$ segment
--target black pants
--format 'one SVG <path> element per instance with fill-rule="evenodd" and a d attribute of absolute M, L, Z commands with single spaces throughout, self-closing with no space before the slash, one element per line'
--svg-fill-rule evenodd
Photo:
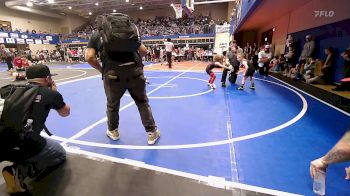
<path fill-rule="evenodd" d="M 255 70 L 258 70 L 259 69 L 258 62 L 258 55 L 254 55 L 252 60 L 253 62 L 253 63 Z"/>
<path fill-rule="evenodd" d="M 120 100 L 124 94 L 126 90 L 127 90 L 135 102 L 141 117 L 142 123 L 145 128 L 146 132 L 154 132 L 157 128 L 153 117 L 148 98 L 146 92 L 146 80 L 144 76 L 142 66 L 130 65 L 129 66 L 117 67 L 117 66 L 109 70 L 104 73 L 104 86 L 105 92 L 107 99 L 107 107 L 108 129 L 112 131 L 113 130 L 118 130 L 119 124 L 119 116 Z"/>
<path fill-rule="evenodd" d="M 18 179 L 23 187 L 29 188 L 31 183 L 39 178 L 44 177 L 56 168 L 61 164 L 65 162 L 66 158 L 66 152 L 64 148 L 58 143 L 54 141 L 49 139 L 44 139 L 46 140 L 46 144 L 41 151 L 36 154 L 24 159 L 24 161 L 22 157 L 16 157 L 8 159 L 3 159 L 14 163 L 12 167 L 15 171 L 18 176 Z M 18 153 L 18 155 L 23 154 L 28 154 L 28 152 L 24 152 Z M 13 152 L 20 151 L 17 150 Z M 25 149 L 21 151 L 26 151 Z M 0 152 L 1 154 L 4 152 Z M 15 156 L 17 155 L 12 155 Z"/>
<path fill-rule="evenodd" d="M 166 55 L 169 68 L 172 68 L 172 52 L 166 52 Z"/>
<path fill-rule="evenodd" d="M 239 67 L 237 66 L 235 66 L 233 71 L 231 72 L 231 76 L 232 75 L 234 79 L 232 80 L 230 77 L 230 82 L 235 83 L 237 78 L 237 72 L 239 71 Z M 226 82 L 227 74 L 229 70 L 228 69 L 224 69 L 222 74 L 221 81 L 223 83 L 225 83 Z"/>
<path fill-rule="evenodd" d="M 5 60 L 7 64 L 8 68 L 8 70 L 9 70 L 13 69 L 12 58 L 10 57 L 8 58 L 5 59 Z"/>
<path fill-rule="evenodd" d="M 224 83 L 226 82 L 227 74 L 229 70 L 224 68 L 221 79 L 221 82 Z"/>
<path fill-rule="evenodd" d="M 263 67 L 259 67 L 259 74 L 263 76 L 266 76 L 267 77 L 269 73 L 269 63 L 264 63 Z"/>

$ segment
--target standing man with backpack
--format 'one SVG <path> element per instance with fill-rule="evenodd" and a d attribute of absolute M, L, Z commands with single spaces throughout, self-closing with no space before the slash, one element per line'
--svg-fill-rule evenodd
<path fill-rule="evenodd" d="M 29 66 L 26 70 L 26 74 L 29 84 L 23 85 L 9 85 L 5 86 L 0 89 L 1 99 L 0 99 L 2 111 L 0 122 L 0 162 L 5 161 L 13 162 L 13 166 L 8 166 L 3 169 L 2 173 L 6 183 L 6 191 L 11 194 L 23 192 L 29 189 L 30 183 L 40 175 L 49 171 L 54 167 L 64 162 L 66 158 L 66 153 L 63 147 L 59 144 L 51 140 L 46 139 L 39 135 L 44 128 L 48 134 L 49 133 L 45 125 L 45 122 L 51 109 L 56 110 L 60 116 L 65 117 L 70 114 L 70 107 L 63 100 L 62 95 L 58 92 L 55 84 L 51 77 L 50 69 L 44 65 Z"/>
<path fill-rule="evenodd" d="M 138 108 L 141 117 L 142 123 L 147 133 L 147 140 L 149 145 L 153 145 L 160 138 L 160 133 L 156 126 L 146 92 L 146 82 L 143 70 L 142 56 L 146 55 L 147 51 L 146 47 L 141 42 L 139 32 L 136 26 L 127 15 L 121 14 L 114 14 L 112 15 L 106 15 L 98 16 L 96 20 L 98 31 L 94 33 L 89 41 L 85 56 L 87 62 L 95 69 L 102 73 L 102 77 L 104 84 L 105 93 L 107 98 L 107 115 L 108 123 L 107 136 L 114 140 L 118 140 L 120 137 L 118 128 L 119 126 L 119 116 L 120 100 L 127 89 Z M 99 53 L 103 66 L 98 62 L 96 57 Z"/>

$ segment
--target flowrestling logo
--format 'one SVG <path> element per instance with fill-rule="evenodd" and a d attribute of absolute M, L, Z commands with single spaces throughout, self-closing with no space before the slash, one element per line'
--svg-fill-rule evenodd
<path fill-rule="evenodd" d="M 324 10 L 316 10 L 314 11 L 315 17 L 323 17 L 330 18 L 334 16 L 335 12 L 331 10 L 330 11 Z"/>

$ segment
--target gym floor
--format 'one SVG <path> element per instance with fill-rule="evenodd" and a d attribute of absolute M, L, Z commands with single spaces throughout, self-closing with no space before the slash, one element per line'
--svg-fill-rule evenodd
<path fill-rule="evenodd" d="M 54 135 L 50 138 L 56 140 L 69 149 L 74 149 L 106 157 L 122 159 L 131 163 L 141 163 L 159 168 L 169 169 L 175 173 L 209 177 L 228 182 L 235 182 L 270 191 L 271 194 L 279 195 L 279 191 L 303 195 L 312 195 L 312 181 L 309 174 L 309 165 L 310 161 L 323 155 L 337 142 L 349 126 L 350 114 L 334 107 L 274 77 L 262 78 L 255 74 L 256 91 L 249 89 L 249 80 L 242 92 L 235 89 L 239 86 L 230 84 L 225 88 L 220 87 L 221 72 L 217 69 L 216 89 L 212 90 L 207 85 L 208 76 L 205 71 L 206 62 L 177 62 L 171 70 L 161 64 L 150 64 L 145 67 L 145 73 L 150 83 L 146 86 L 154 117 L 162 136 L 156 145 L 148 147 L 145 133 L 136 107 L 128 93 L 122 98 L 120 112 L 120 128 L 121 140 L 111 141 L 105 134 L 107 128 L 105 111 L 106 103 L 101 75 L 86 64 L 65 65 L 57 63 L 50 65 L 52 73 L 59 73 L 54 78 L 67 103 L 71 105 L 71 115 L 67 118 L 60 118 L 56 112 L 51 112 L 46 124 Z M 349 181 L 344 180 L 346 163 L 329 166 L 327 173 L 326 195 L 350 195 Z M 0 68 L 0 86 L 12 82 L 6 72 L 6 68 L 3 64 Z M 240 83 L 240 75 L 236 83 Z"/>

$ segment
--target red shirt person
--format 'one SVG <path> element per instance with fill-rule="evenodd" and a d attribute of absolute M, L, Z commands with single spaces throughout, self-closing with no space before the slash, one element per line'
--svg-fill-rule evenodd
<path fill-rule="evenodd" d="M 23 66 L 22 61 L 22 57 L 20 56 L 16 56 L 14 59 L 14 63 L 13 63 L 16 69 L 21 69 Z"/>

